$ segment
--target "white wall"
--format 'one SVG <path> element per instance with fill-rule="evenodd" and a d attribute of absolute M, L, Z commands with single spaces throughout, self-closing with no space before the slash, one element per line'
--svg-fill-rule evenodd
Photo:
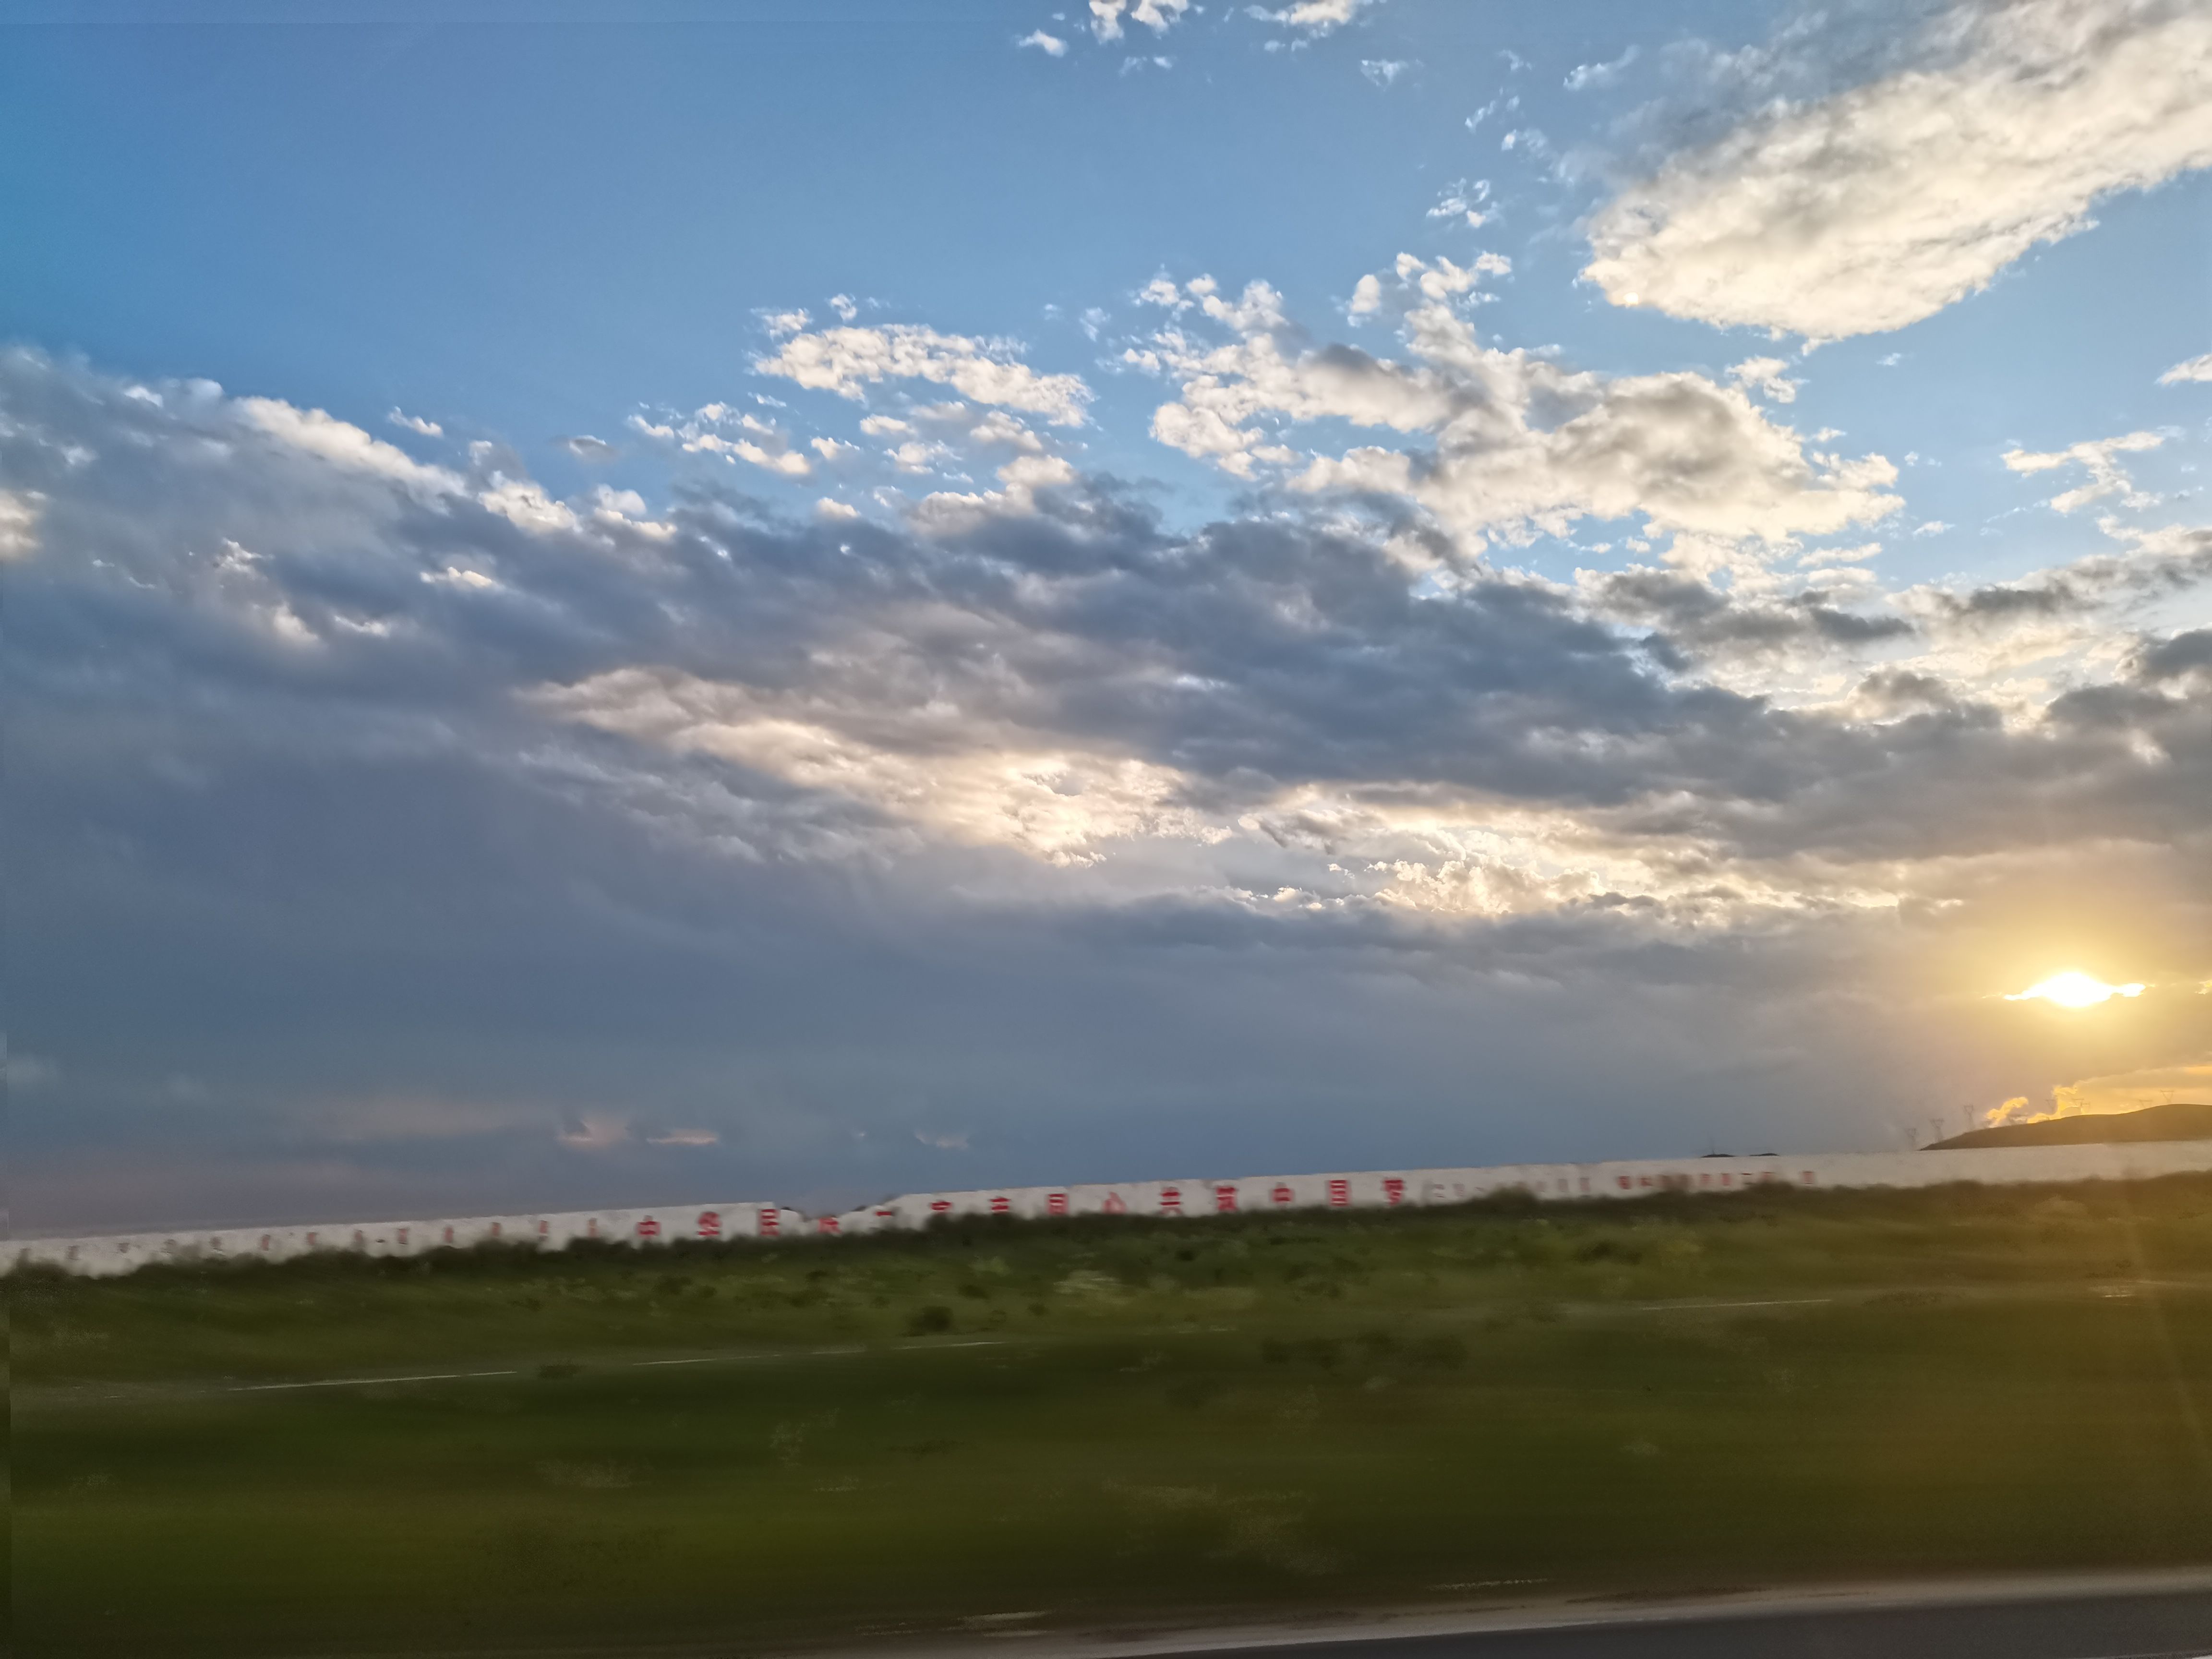
<path fill-rule="evenodd" d="M 324 1250 L 399 1256 L 499 1241 L 553 1249 L 589 1237 L 650 1247 L 691 1238 L 757 1241 L 922 1228 L 938 1217 L 1130 1214 L 1202 1217 L 1223 1212 L 1449 1204 L 1514 1189 L 1541 1200 L 1632 1199 L 1668 1190 L 1722 1194 L 1765 1182 L 1820 1188 L 1917 1187 L 1964 1182 L 1995 1184 L 2099 1179 L 2132 1180 L 2212 1170 L 2212 1139 L 2108 1146 L 2039 1146 L 1891 1153 L 1717 1158 L 1190 1179 L 906 1194 L 838 1215 L 811 1216 L 773 1204 L 733 1203 L 623 1210 L 19 1240 L 7 1246 L 5 1267 L 46 1262 L 91 1276 L 126 1273 L 152 1261 L 254 1256 L 277 1261 Z"/>

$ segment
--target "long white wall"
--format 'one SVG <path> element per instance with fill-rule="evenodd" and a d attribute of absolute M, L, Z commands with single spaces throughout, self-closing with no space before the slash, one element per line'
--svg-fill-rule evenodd
<path fill-rule="evenodd" d="M 1203 1217 L 1237 1212 L 1450 1204 L 1511 1190 L 1543 1200 L 1630 1200 L 1669 1190 L 1715 1194 L 1773 1182 L 1806 1188 L 1905 1188 L 1960 1182 L 2002 1183 L 2139 1179 L 2212 1170 L 2212 1139 L 2112 1146 L 2039 1146 L 1883 1154 L 1832 1154 L 1453 1168 L 1020 1188 L 908 1194 L 840 1214 L 812 1216 L 773 1203 L 750 1202 L 617 1210 L 17 1240 L 9 1245 L 6 1269 L 41 1262 L 91 1276 L 124 1273 L 152 1262 L 250 1257 L 278 1261 L 323 1250 L 408 1256 L 445 1248 L 507 1242 L 556 1249 L 583 1238 L 656 1248 L 680 1240 L 767 1241 L 922 1228 L 939 1217 L 1101 1215 Z"/>

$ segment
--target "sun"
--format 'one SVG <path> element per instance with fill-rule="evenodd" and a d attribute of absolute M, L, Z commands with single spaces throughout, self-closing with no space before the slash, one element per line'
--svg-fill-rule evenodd
<path fill-rule="evenodd" d="M 2081 1009 L 2102 1004 L 2115 997 L 2132 998 L 2139 996 L 2146 988 L 2141 981 L 2120 985 L 2106 984 L 2081 971 L 2070 970 L 2056 974 L 2022 992 L 2006 996 L 2008 1001 L 2040 1000 L 2064 1008 Z"/>

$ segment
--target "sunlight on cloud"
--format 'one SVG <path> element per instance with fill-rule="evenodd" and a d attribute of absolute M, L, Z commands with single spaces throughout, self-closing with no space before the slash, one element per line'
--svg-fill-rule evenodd
<path fill-rule="evenodd" d="M 465 489 L 464 480 L 448 469 L 419 463 L 401 450 L 317 408 L 303 410 L 281 400 L 258 397 L 240 398 L 234 406 L 246 421 L 264 433 L 292 448 L 343 469 L 398 483 L 422 497 L 456 495 Z"/>
<path fill-rule="evenodd" d="M 2078 465 L 2089 473 L 2089 483 L 2051 498 L 2048 504 L 2060 514 L 2069 514 L 2092 502 L 2118 495 L 2124 506 L 2136 507 L 2153 504 L 2155 498 L 2135 490 L 2130 477 L 2116 458 L 2123 454 L 2142 453 L 2160 448 L 2168 434 L 2147 429 L 2102 440 L 2082 441 L 2057 452 L 2034 453 L 2014 448 L 2001 457 L 2008 470 L 2024 474 L 2033 474 Z"/>
<path fill-rule="evenodd" d="M 1474 330 L 1446 305 L 1424 300 L 1404 317 L 1411 363 L 1385 361 L 1351 346 L 1309 347 L 1286 320 L 1274 290 L 1256 282 L 1234 306 L 1209 295 L 1204 311 L 1238 337 L 1225 344 L 1198 339 L 1181 327 L 1161 331 L 1152 341 L 1158 362 L 1180 381 L 1180 397 L 1155 410 L 1154 437 L 1238 477 L 1307 462 L 1291 483 L 1301 490 L 1370 492 L 1410 496 L 1480 547 L 1489 538 L 1522 544 L 1540 534 L 1565 535 L 1577 519 L 1642 516 L 1651 529 L 1775 540 L 1833 532 L 1894 513 L 1896 467 L 1879 454 L 1850 459 L 1810 449 L 1793 429 L 1773 423 L 1744 392 L 1685 371 L 1616 379 L 1565 369 L 1543 356 L 1480 345 Z M 1431 450 L 1368 447 L 1308 458 L 1287 446 L 1283 426 L 1327 419 L 1428 436 Z M 1439 274 L 1419 260 L 1401 263 L 1401 278 L 1422 283 Z M 1779 374 L 1758 360 L 1742 368 L 1771 391 Z"/>
<path fill-rule="evenodd" d="M 0 563 L 28 558 L 38 550 L 38 526 L 43 498 L 38 492 L 0 489 Z"/>
<path fill-rule="evenodd" d="M 807 789 L 830 792 L 960 842 L 1012 846 L 1055 864 L 1082 864 L 1095 859 L 1100 842 L 1139 836 L 1218 839 L 1224 833 L 1180 803 L 1188 781 L 1177 771 L 1137 759 L 1057 747 L 987 746 L 982 724 L 937 715 L 933 743 L 896 748 L 824 722 L 818 712 L 743 685 L 709 681 L 673 670 L 633 668 L 614 671 L 569 686 L 540 687 L 530 699 L 550 714 L 672 750 L 714 755 Z"/>
<path fill-rule="evenodd" d="M 975 402 L 1042 415 L 1056 425 L 1082 426 L 1092 393 L 1079 376 L 1070 374 L 1041 374 L 1020 361 L 1012 342 L 946 335 L 922 325 L 846 326 L 806 332 L 802 313 L 794 326 L 776 325 L 783 337 L 775 351 L 754 359 L 757 371 L 858 401 L 865 397 L 866 386 L 890 380 L 915 379 L 951 386 Z"/>
<path fill-rule="evenodd" d="M 2081 971 L 2069 970 L 2051 976 L 2022 992 L 2006 995 L 2006 1001 L 2043 1000 L 2067 1009 L 2082 1009 L 2103 1004 L 2116 997 L 2131 999 L 2141 996 L 2146 988 L 2141 981 L 2118 985 L 2106 984 Z"/>
<path fill-rule="evenodd" d="M 2027 1096 L 2014 1097 L 1983 1114 L 1985 1127 L 2040 1122 L 2078 1115 L 2101 1115 L 2133 1111 L 2174 1102 L 2212 1101 L 2212 1064 L 2185 1064 L 2089 1078 L 2052 1087 L 2049 1110 L 2035 1112 Z"/>
<path fill-rule="evenodd" d="M 1583 272 L 1613 301 L 1723 325 L 1759 325 L 1821 340 L 1901 328 L 1977 291 L 2033 247 L 2082 230 L 2097 199 L 2212 164 L 2212 14 L 2197 5 L 2148 0 L 2021 0 L 2016 4 L 1966 4 L 1939 19 L 1921 51 L 1934 66 L 1908 70 L 1809 104 L 1778 103 L 1709 149 L 1674 158 L 1651 179 L 1622 191 L 1595 216 L 1589 232 L 1594 257 Z"/>

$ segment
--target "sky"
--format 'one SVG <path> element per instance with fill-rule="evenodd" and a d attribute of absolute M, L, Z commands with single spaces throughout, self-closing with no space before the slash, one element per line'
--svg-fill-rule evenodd
<path fill-rule="evenodd" d="M 969 3 L 0 3 L 0 590 L 5 651 L 9 1205 L 24 1232 L 769 1198 L 805 1206 L 1004 1183 L 1786 1150 L 1896 1150 L 1979 1122 L 2212 1095 L 2212 16 L 2191 0 L 1505 5 L 1468 0 L 974 0 Z"/>

